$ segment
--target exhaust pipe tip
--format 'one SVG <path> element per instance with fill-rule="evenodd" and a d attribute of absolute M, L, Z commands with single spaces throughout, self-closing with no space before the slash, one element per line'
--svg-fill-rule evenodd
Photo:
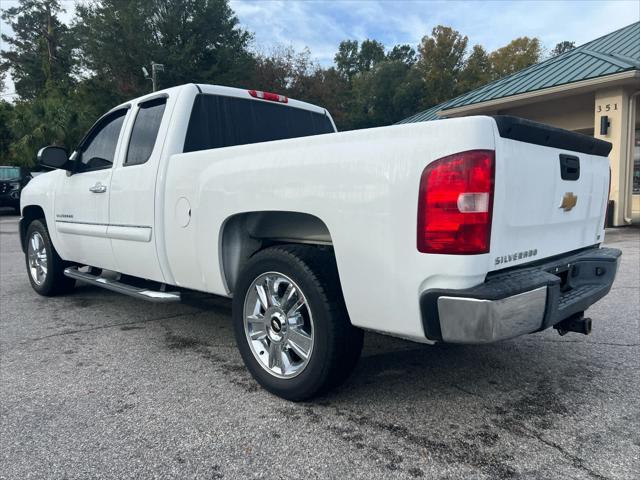
<path fill-rule="evenodd" d="M 584 328 L 583 334 L 587 335 L 591 334 L 592 328 L 592 319 L 590 318 L 583 318 Z"/>

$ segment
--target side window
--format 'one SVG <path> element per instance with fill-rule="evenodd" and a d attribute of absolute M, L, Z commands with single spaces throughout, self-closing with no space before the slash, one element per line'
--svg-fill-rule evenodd
<path fill-rule="evenodd" d="M 135 120 L 130 139 L 127 154 L 125 161 L 125 166 L 143 164 L 149 159 L 153 151 L 159 129 L 162 119 L 166 104 L 166 98 L 160 98 L 141 104 Z"/>
<path fill-rule="evenodd" d="M 111 168 L 113 163 L 117 144 L 127 110 L 121 109 L 111 114 L 99 121 L 90 132 L 88 136 L 81 147 L 81 154 L 80 161 L 77 168 L 77 172 L 83 172 L 108 168 Z"/>

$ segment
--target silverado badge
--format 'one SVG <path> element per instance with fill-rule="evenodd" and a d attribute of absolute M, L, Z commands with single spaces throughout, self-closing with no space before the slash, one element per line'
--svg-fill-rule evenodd
<path fill-rule="evenodd" d="M 571 192 L 567 192 L 563 197 L 562 202 L 559 208 L 561 208 L 566 212 L 571 210 L 577 203 L 577 201 L 578 197 Z"/>

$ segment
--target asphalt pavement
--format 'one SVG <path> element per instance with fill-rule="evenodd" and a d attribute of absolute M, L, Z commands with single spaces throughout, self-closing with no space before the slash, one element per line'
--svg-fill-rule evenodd
<path fill-rule="evenodd" d="M 488 346 L 427 346 L 367 333 L 363 355 L 354 374 L 342 388 L 313 402 L 293 404 L 263 391 L 246 372 L 233 341 L 229 300 L 198 295 L 181 304 L 155 305 L 85 285 L 66 297 L 44 298 L 31 291 L 18 238 L 17 217 L 0 213 L 0 479 L 178 478 L 183 479 L 317 478 L 550 479 L 640 479 L 640 229 L 608 230 L 606 244 L 623 249 L 622 265 L 612 292 L 587 312 L 594 322 L 593 335 L 559 335 L 551 330 Z"/>

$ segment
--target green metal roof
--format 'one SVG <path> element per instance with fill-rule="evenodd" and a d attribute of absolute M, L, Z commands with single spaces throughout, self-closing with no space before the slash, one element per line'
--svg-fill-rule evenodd
<path fill-rule="evenodd" d="M 448 102 L 436 105 L 426 110 L 416 114 L 412 116 L 399 121 L 395 124 L 412 123 L 435 120 L 439 119 L 437 112 L 441 111 Z"/>
<path fill-rule="evenodd" d="M 397 123 L 409 123 L 439 119 L 437 112 L 442 111 L 446 116 L 446 110 L 562 85 L 632 70 L 640 70 L 640 21 L 589 42 L 561 55 L 554 57 L 483 86 L 403 120 Z"/>

